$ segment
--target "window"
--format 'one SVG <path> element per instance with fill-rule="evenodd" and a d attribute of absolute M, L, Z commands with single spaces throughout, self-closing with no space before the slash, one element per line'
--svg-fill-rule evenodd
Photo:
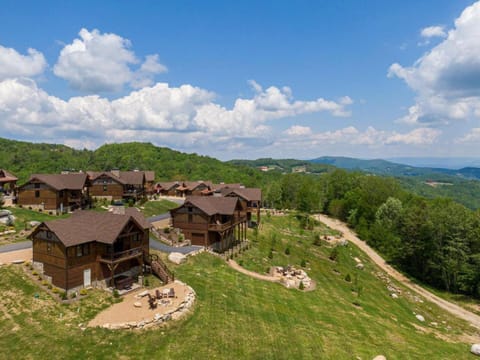
<path fill-rule="evenodd" d="M 40 192 L 41 191 L 37 190 L 35 192 L 35 198 L 39 198 L 40 196 Z"/>
<path fill-rule="evenodd" d="M 48 242 L 47 243 L 47 253 L 50 254 L 51 254 L 52 250 L 52 243 Z"/>
<path fill-rule="evenodd" d="M 34 185 L 35 189 L 39 189 L 40 187 L 40 183 L 35 183 Z"/>
<path fill-rule="evenodd" d="M 138 233 L 135 233 L 133 236 L 133 241 L 137 242 L 141 240 L 141 238 Z"/>
<path fill-rule="evenodd" d="M 62 197 L 60 198 L 64 197 L 64 191 L 60 191 L 59 193 L 59 197 Z"/>
<path fill-rule="evenodd" d="M 52 232 L 50 231 L 46 231 L 46 237 L 49 239 L 53 238 L 52 237 Z"/>
<path fill-rule="evenodd" d="M 83 244 L 81 245 L 77 245 L 76 248 L 76 255 L 77 257 L 81 257 L 87 255 L 89 255 L 89 244 Z"/>
<path fill-rule="evenodd" d="M 107 185 L 103 185 L 103 191 L 106 192 L 107 190 Z"/>

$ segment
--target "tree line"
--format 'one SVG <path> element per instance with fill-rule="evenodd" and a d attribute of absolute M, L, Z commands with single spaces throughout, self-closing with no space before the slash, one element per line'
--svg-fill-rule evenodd
<path fill-rule="evenodd" d="M 296 209 L 303 212 L 323 212 L 344 221 L 357 232 L 359 236 L 383 255 L 386 260 L 408 274 L 429 285 L 455 293 L 461 293 L 480 298 L 480 211 L 473 211 L 450 199 L 444 198 L 428 199 L 414 194 L 403 189 L 396 179 L 338 170 L 319 176 L 308 176 L 296 174 L 289 174 L 269 183 L 264 190 L 265 205 L 276 208 Z"/>

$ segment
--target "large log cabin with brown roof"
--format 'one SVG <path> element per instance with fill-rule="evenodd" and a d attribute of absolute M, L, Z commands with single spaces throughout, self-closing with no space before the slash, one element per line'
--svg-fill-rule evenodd
<path fill-rule="evenodd" d="M 170 211 L 173 227 L 178 228 L 193 245 L 197 245 L 209 247 L 215 251 L 222 252 L 239 242 L 246 239 L 247 224 L 247 220 L 246 216 L 242 214 L 242 210 L 238 198 L 234 197 L 192 196 L 186 199 L 183 205 Z"/>
<path fill-rule="evenodd" d="M 89 176 L 92 185 L 90 191 L 91 196 L 97 198 L 102 198 L 110 200 L 132 199 L 136 201 L 146 195 L 146 172 L 142 171 L 123 171 L 113 170 L 108 172 L 87 172 Z M 149 179 L 154 176 L 154 172 L 148 172 Z M 149 181 L 153 184 L 153 180 Z"/>
<path fill-rule="evenodd" d="M 123 209 L 123 213 L 102 213 L 87 211 L 77 211 L 70 218 L 44 222 L 38 226 L 30 236 L 33 243 L 33 264 L 53 285 L 66 291 L 72 291 L 83 287 L 96 286 L 101 287 L 117 285 L 119 287 L 129 283 L 123 280 L 132 279 L 142 273 L 144 261 L 149 255 L 149 225 L 141 213 L 133 208 Z"/>
<path fill-rule="evenodd" d="M 255 226 L 252 219 L 252 215 L 255 214 L 256 216 L 256 220 L 257 226 L 260 222 L 260 218 L 261 202 L 262 196 L 261 189 L 257 188 L 246 188 L 242 187 L 236 188 L 230 188 L 222 188 L 220 191 L 221 196 L 228 197 L 236 197 L 239 199 L 240 205 L 242 212 L 247 218 L 248 225 L 251 227 Z"/>
<path fill-rule="evenodd" d="M 90 184 L 87 175 L 83 173 L 72 173 L 70 174 L 37 174 L 31 175 L 30 179 L 23 185 L 18 188 L 18 193 L 17 204 L 23 207 L 56 213 L 61 213 L 71 211 L 80 208 L 85 208 L 90 204 L 89 189 Z"/>

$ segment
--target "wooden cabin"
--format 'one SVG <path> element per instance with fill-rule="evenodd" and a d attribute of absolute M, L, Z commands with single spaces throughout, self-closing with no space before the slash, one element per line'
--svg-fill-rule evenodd
<path fill-rule="evenodd" d="M 9 172 L 3 169 L 0 169 L 0 192 L 2 192 L 8 195 L 15 195 L 16 185 L 17 180 L 18 182 L 18 178 Z"/>
<path fill-rule="evenodd" d="M 155 186 L 155 193 L 156 193 L 163 196 L 177 196 L 177 192 L 176 188 L 180 186 L 180 182 L 176 181 L 172 182 L 158 182 Z"/>
<path fill-rule="evenodd" d="M 242 214 L 246 216 L 249 227 L 257 226 L 260 222 L 260 218 L 261 202 L 262 196 L 261 189 L 257 188 L 246 188 L 242 187 L 236 188 L 230 188 L 226 187 L 228 188 L 223 188 L 220 192 L 222 196 L 227 197 L 236 197 L 239 199 L 241 210 L 242 208 Z M 254 213 L 256 216 L 256 224 L 253 222 L 252 217 Z"/>
<path fill-rule="evenodd" d="M 197 245 L 209 247 L 218 252 L 223 252 L 240 241 L 246 240 L 247 222 L 246 216 L 242 214 L 239 199 L 234 197 L 192 196 L 186 199 L 183 205 L 170 211 L 173 227 L 180 229 L 186 239 L 189 239 L 193 245 Z"/>
<path fill-rule="evenodd" d="M 121 213 L 82 211 L 75 212 L 70 218 L 44 222 L 38 226 L 30 236 L 33 243 L 33 261 L 34 267 L 50 280 L 53 285 L 66 291 L 71 291 L 81 288 L 93 286 L 102 287 L 129 284 L 125 279 L 133 279 L 142 273 L 144 261 L 149 255 L 149 224 L 138 210 L 131 208 L 127 208 Z"/>
<path fill-rule="evenodd" d="M 146 194 L 151 195 L 155 192 L 155 172 L 153 171 L 144 171 L 145 179 L 145 190 Z"/>
<path fill-rule="evenodd" d="M 135 201 L 145 196 L 146 192 L 146 187 L 145 171 L 123 171 L 113 170 L 108 172 L 87 172 L 89 176 L 92 185 L 90 191 L 91 196 L 97 198 L 101 198 L 109 200 L 133 199 Z"/>
<path fill-rule="evenodd" d="M 183 197 L 192 196 L 198 196 L 210 194 L 206 192 L 213 192 L 213 184 L 209 181 L 185 181 L 180 184 L 176 189 L 177 196 Z"/>
<path fill-rule="evenodd" d="M 18 188 L 17 205 L 43 211 L 58 213 L 62 213 L 87 207 L 90 203 L 89 189 L 90 183 L 86 173 L 71 173 L 67 174 L 33 174 L 26 183 Z"/>

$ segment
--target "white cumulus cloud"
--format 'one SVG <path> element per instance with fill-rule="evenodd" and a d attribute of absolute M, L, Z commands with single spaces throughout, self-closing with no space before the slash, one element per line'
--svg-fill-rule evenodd
<path fill-rule="evenodd" d="M 95 144 L 99 145 L 107 141 L 123 141 L 142 140 L 184 149 L 196 146 L 203 146 L 207 148 L 212 145 L 228 148 L 240 148 L 246 144 L 258 146 L 271 142 L 272 128 L 268 122 L 278 119 L 306 113 L 317 113 L 325 111 L 338 116 L 344 116 L 348 112 L 345 108 L 350 101 L 341 100 L 337 102 L 320 99 L 309 101 L 294 100 L 290 89 L 273 87 L 262 90 L 257 90 L 252 98 L 238 98 L 231 109 L 215 103 L 215 93 L 189 84 L 171 88 L 167 83 L 158 83 L 150 87 L 146 87 L 119 98 L 111 100 L 95 95 L 73 97 L 67 100 L 52 96 L 37 86 L 36 82 L 30 79 L 8 79 L 0 83 L 0 125 L 8 134 L 45 141 L 57 141 L 62 138 L 67 143 L 81 147 Z M 295 131 L 307 133 L 309 128 L 298 126 Z"/>
<path fill-rule="evenodd" d="M 8 78 L 25 77 L 32 77 L 42 73 L 47 65 L 47 63 L 42 53 L 30 48 L 27 55 L 23 55 L 19 53 L 14 49 L 0 46 L 0 81 Z"/>
<path fill-rule="evenodd" d="M 137 70 L 133 70 L 132 65 L 138 65 L 140 61 L 131 49 L 131 44 L 129 40 L 112 33 L 101 33 L 95 29 L 91 31 L 82 28 L 79 33 L 79 38 L 75 39 L 61 50 L 60 55 L 53 69 L 55 75 L 66 80 L 72 88 L 88 92 L 109 92 L 120 91 L 124 85 L 128 84 L 135 88 L 152 85 L 154 75 L 167 71 L 166 67 L 158 62 L 158 55 L 149 55 Z"/>
<path fill-rule="evenodd" d="M 430 27 L 423 28 L 420 33 L 422 37 L 426 38 L 441 37 L 446 37 L 447 35 L 445 31 L 443 26 L 428 26 Z"/>
<path fill-rule="evenodd" d="M 395 63 L 390 66 L 388 76 L 391 77 L 395 76 L 403 79 L 406 83 L 416 94 L 416 102 L 409 110 L 408 114 L 399 121 L 414 124 L 438 124 L 447 123 L 453 120 L 463 120 L 480 117 L 480 2 L 477 2 L 465 9 L 455 21 L 455 27 L 448 31 L 448 35 L 444 40 L 422 56 L 411 67 L 405 67 Z M 425 33 L 429 35 L 441 34 L 440 30 L 432 28 Z"/>

